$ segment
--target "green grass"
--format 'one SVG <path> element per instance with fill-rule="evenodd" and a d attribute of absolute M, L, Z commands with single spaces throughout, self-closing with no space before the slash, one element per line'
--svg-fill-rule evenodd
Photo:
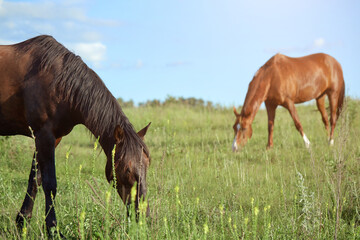
<path fill-rule="evenodd" d="M 360 109 L 358 100 L 349 100 L 336 129 L 335 146 L 329 147 L 320 115 L 315 105 L 296 106 L 305 132 L 311 142 L 311 151 L 307 150 L 300 135 L 296 130 L 289 114 L 285 109 L 279 108 L 276 113 L 274 136 L 274 148 L 267 151 L 267 118 L 265 110 L 259 111 L 253 124 L 253 137 L 242 151 L 236 154 L 231 151 L 233 136 L 232 126 L 234 119 L 232 109 L 212 109 L 174 105 L 155 107 L 125 108 L 124 111 L 137 130 L 152 122 L 145 139 L 151 153 L 152 161 L 147 175 L 150 217 L 137 223 L 126 219 L 126 210 L 114 189 L 107 182 L 104 174 L 106 159 L 101 149 L 94 150 L 94 140 L 83 126 L 76 126 L 71 134 L 63 139 L 56 151 L 56 165 L 58 185 L 56 208 L 59 228 L 68 239 L 335 239 L 360 239 Z M 22 232 L 16 229 L 15 218 L 25 194 L 34 146 L 32 138 L 16 137 L 0 137 L 0 239 L 35 239 L 46 238 L 44 227 L 44 201 L 43 190 L 39 191 L 34 208 L 32 220 Z"/>

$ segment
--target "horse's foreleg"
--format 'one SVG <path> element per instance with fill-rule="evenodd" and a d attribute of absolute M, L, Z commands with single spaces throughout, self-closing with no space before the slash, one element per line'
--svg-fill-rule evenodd
<path fill-rule="evenodd" d="M 41 184 L 41 174 L 36 157 L 36 151 L 33 156 L 32 165 L 31 170 L 29 176 L 27 192 L 20 211 L 17 216 L 16 219 L 17 227 L 22 228 L 25 220 L 29 220 L 32 216 L 32 212 L 35 200 L 37 194 L 38 188 Z M 61 139 L 62 138 L 57 138 L 59 139 L 56 139 L 55 147 L 60 143 Z"/>
<path fill-rule="evenodd" d="M 295 125 L 297 129 L 300 133 L 303 138 L 305 145 L 308 149 L 310 147 L 310 143 L 309 139 L 308 139 L 303 131 L 302 125 L 301 124 L 299 120 L 299 119 L 295 106 L 293 102 L 289 102 L 285 104 L 284 107 L 287 108 L 290 114 L 293 119 Z"/>
<path fill-rule="evenodd" d="M 329 125 L 328 116 L 325 107 L 325 96 L 327 95 L 323 95 L 323 96 L 317 99 L 316 100 L 317 107 L 321 114 L 323 123 L 324 123 L 327 134 L 330 139 Z"/>
<path fill-rule="evenodd" d="M 29 177 L 28 184 L 27 192 L 20 211 L 17 216 L 16 219 L 17 226 L 22 229 L 25 220 L 31 219 L 33 207 L 37 192 L 37 188 L 41 185 L 41 176 L 40 171 L 37 165 L 36 157 L 36 153 L 35 152 L 33 157 L 32 164 L 32 165 Z"/>
<path fill-rule="evenodd" d="M 274 126 L 275 112 L 277 107 L 278 106 L 270 103 L 271 102 L 265 101 L 266 109 L 267 109 L 268 121 L 268 140 L 267 149 L 270 149 L 273 145 L 273 130 Z"/>
<path fill-rule="evenodd" d="M 46 225 L 48 230 L 53 227 L 57 225 L 56 218 L 54 206 L 54 202 L 56 195 L 57 186 L 55 168 L 55 139 L 52 133 L 45 128 L 35 133 L 36 139 L 37 158 L 39 166 L 41 172 L 42 184 L 45 196 L 45 217 Z"/>

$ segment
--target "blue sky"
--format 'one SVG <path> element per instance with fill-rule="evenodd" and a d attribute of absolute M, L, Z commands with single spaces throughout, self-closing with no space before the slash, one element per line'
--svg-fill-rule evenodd
<path fill-rule="evenodd" d="M 257 69 L 272 56 L 278 52 L 295 57 L 323 51 L 333 56 L 341 63 L 344 72 L 347 94 L 353 97 L 360 97 L 360 1 L 354 0 L 296 0 L 254 0 L 250 1 L 230 0 L 115 0 L 108 1 L 76 0 L 48 1 L 44 0 L 28 1 L 12 1 L 0 0 L 0 44 L 11 44 L 42 34 L 53 35 L 57 40 L 82 57 L 87 64 L 96 71 L 116 98 L 121 97 L 126 100 L 132 99 L 137 103 L 155 99 L 164 100 L 168 95 L 200 98 L 227 106 L 243 104 L 248 85 Z"/>

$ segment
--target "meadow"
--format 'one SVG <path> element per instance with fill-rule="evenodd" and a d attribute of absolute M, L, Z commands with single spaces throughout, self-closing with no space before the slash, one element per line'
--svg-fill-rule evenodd
<path fill-rule="evenodd" d="M 267 117 L 265 109 L 260 109 L 253 124 L 253 137 L 239 153 L 233 153 L 231 149 L 233 134 L 232 126 L 235 119 L 231 108 L 198 106 L 174 103 L 163 106 L 124 107 L 124 111 L 137 130 L 152 122 L 145 139 L 151 153 L 151 164 L 147 175 L 150 216 L 146 219 L 142 214 L 137 224 L 133 217 L 126 218 L 126 209 L 118 195 L 105 178 L 105 156 L 85 126 L 76 126 L 72 132 L 62 140 L 56 151 L 56 166 L 58 185 L 56 207 L 59 230 L 69 239 L 360 239 L 360 101 L 348 99 L 336 128 L 335 145 L 330 148 L 320 114 L 314 104 L 298 105 L 297 110 L 305 132 L 311 142 L 311 149 L 306 149 L 300 135 L 297 131 L 287 110 L 278 107 L 276 114 L 274 133 L 274 147 L 266 151 L 267 137 Z M 38 193 L 31 221 L 27 223 L 25 229 L 17 230 L 15 223 L 15 218 L 25 195 L 34 147 L 33 139 L 19 136 L 0 138 L 0 239 L 46 239 L 44 227 L 44 195 L 41 188 Z"/>

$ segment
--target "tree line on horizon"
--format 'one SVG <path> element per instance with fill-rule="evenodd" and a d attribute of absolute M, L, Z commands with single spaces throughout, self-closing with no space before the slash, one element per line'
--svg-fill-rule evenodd
<path fill-rule="evenodd" d="M 187 98 L 181 97 L 167 96 L 167 98 L 163 101 L 157 99 L 149 100 L 145 101 L 147 102 L 140 102 L 137 107 L 157 107 L 173 105 L 180 105 L 192 107 L 196 107 L 212 109 L 221 109 L 226 108 L 218 104 L 219 103 L 215 104 L 214 103 L 210 101 L 206 101 L 200 98 L 191 97 Z M 129 108 L 136 107 L 136 105 L 132 99 L 128 101 L 125 100 L 121 98 L 116 99 L 119 103 L 121 107 L 125 108 Z"/>
<path fill-rule="evenodd" d="M 152 100 L 148 100 L 145 102 L 141 102 L 136 105 L 132 99 L 127 101 L 121 98 L 116 98 L 122 108 L 146 107 L 160 107 L 165 106 L 178 105 L 199 108 L 203 108 L 217 110 L 225 110 L 231 108 L 232 110 L 232 106 L 223 106 L 218 103 L 214 104 L 214 103 L 210 101 L 206 101 L 200 98 L 191 97 L 187 98 L 181 97 L 176 97 L 168 95 L 164 101 L 156 99 Z M 360 103 L 360 98 L 347 96 L 346 101 L 351 105 Z M 314 101 L 309 101 L 309 102 L 301 104 L 302 105 L 314 104 Z M 236 106 L 241 108 L 243 106 Z M 329 109 L 327 106 L 327 112 Z"/>

